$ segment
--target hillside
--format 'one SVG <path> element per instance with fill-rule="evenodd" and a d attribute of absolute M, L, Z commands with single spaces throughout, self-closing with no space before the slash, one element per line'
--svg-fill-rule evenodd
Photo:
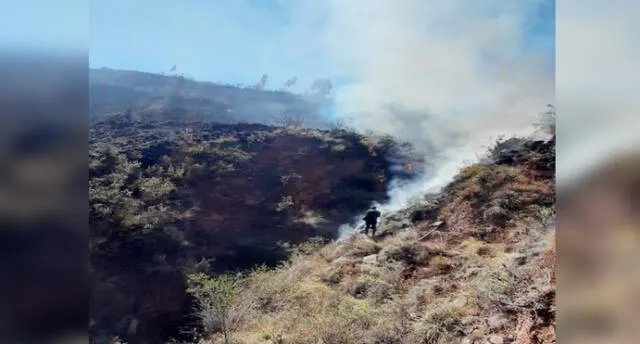
<path fill-rule="evenodd" d="M 424 343 L 428 344 L 447 343 L 555 343 L 555 137 L 547 142 L 514 138 L 497 144 L 490 152 L 490 162 L 468 166 L 440 193 L 395 214 L 385 214 L 376 240 L 358 233 L 342 241 L 327 243 L 317 240 L 295 247 L 287 263 L 275 268 L 257 268 L 242 276 L 229 275 L 210 277 L 205 274 L 191 274 L 190 291 L 198 300 L 203 335 L 188 342 L 219 343 Z"/>
<path fill-rule="evenodd" d="M 90 186 L 91 266 L 94 289 L 92 299 L 92 332 L 94 339 L 117 335 L 133 342 L 145 340 L 155 344 L 195 324 L 191 318 L 192 300 L 186 292 L 186 275 L 197 272 L 215 275 L 232 271 L 243 271 L 259 264 L 274 266 L 288 257 L 290 245 L 302 243 L 314 237 L 336 239 L 338 226 L 350 220 L 353 214 L 364 211 L 372 201 L 385 202 L 391 179 L 408 179 L 414 176 L 388 161 L 408 161 L 411 148 L 386 137 L 373 139 L 342 130 L 328 131 L 274 127 L 257 124 L 226 124 L 202 122 L 138 120 L 128 112 L 94 123 L 90 129 Z"/>
<path fill-rule="evenodd" d="M 133 71 L 126 71 L 102 68 L 90 70 L 90 118 L 94 121 L 104 120 L 109 114 L 117 114 L 129 111 L 139 118 L 147 120 L 176 120 L 209 121 L 226 124 L 243 122 L 275 124 L 284 113 L 304 118 L 304 125 L 308 127 L 324 127 L 326 122 L 320 116 L 318 101 L 321 95 L 303 97 L 282 91 L 261 90 L 237 86 L 194 81 L 180 76 L 171 76 Z"/>

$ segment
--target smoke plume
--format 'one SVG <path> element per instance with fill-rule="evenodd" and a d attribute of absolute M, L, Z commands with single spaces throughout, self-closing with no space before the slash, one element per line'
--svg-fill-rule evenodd
<path fill-rule="evenodd" d="M 295 13 L 321 19 L 309 21 L 321 27 L 319 41 L 336 74 L 346 73 L 355 81 L 335 89 L 335 107 L 338 115 L 352 118 L 357 129 L 390 134 L 402 140 L 411 142 L 430 164 L 422 179 L 414 183 L 391 189 L 391 202 L 381 206 L 383 212 L 391 212 L 402 208 L 411 197 L 441 188 L 456 174 L 464 162 L 475 160 L 478 153 L 484 152 L 491 139 L 501 134 L 509 136 L 528 134 L 546 104 L 554 102 L 552 53 L 531 48 L 526 36 L 541 1 L 469 1 L 455 0 L 435 1 L 413 0 L 329 0 L 324 2 L 300 2 Z"/>

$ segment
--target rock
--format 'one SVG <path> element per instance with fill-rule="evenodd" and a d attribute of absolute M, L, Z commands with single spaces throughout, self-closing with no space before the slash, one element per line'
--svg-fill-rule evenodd
<path fill-rule="evenodd" d="M 483 214 L 483 218 L 485 222 L 494 226 L 502 228 L 506 225 L 506 223 L 509 219 L 508 212 L 504 209 L 499 206 L 492 206 L 486 210 Z"/>
<path fill-rule="evenodd" d="M 473 316 L 466 316 L 468 317 L 463 317 L 461 320 L 461 325 L 465 327 L 468 327 L 475 323 L 477 321 L 477 317 Z"/>
<path fill-rule="evenodd" d="M 483 247 L 479 247 L 476 251 L 477 255 L 485 257 L 486 256 L 490 256 L 492 255 L 492 251 L 490 247 L 486 246 L 481 246 Z"/>
<path fill-rule="evenodd" d="M 434 285 L 432 288 L 432 290 L 436 295 L 441 294 L 444 290 L 444 288 L 442 286 L 438 285 Z"/>
<path fill-rule="evenodd" d="M 441 229 L 445 224 L 445 222 L 443 221 L 438 221 L 434 222 L 430 225 L 434 228 Z"/>
<path fill-rule="evenodd" d="M 423 196 L 423 199 L 427 202 L 433 205 L 436 205 L 440 203 L 441 202 L 442 194 L 438 193 L 428 193 Z"/>
<path fill-rule="evenodd" d="M 434 221 L 437 217 L 439 213 L 439 208 L 435 205 L 431 204 L 421 209 L 417 209 L 412 211 L 409 215 L 409 220 L 413 223 L 424 221 Z"/>
<path fill-rule="evenodd" d="M 504 340 L 502 336 L 497 335 L 493 335 L 489 337 L 489 343 L 494 344 L 503 344 L 504 342 Z"/>
<path fill-rule="evenodd" d="M 400 216 L 396 214 L 394 214 L 386 217 L 385 219 L 387 223 L 390 222 L 398 222 L 402 220 Z"/>
<path fill-rule="evenodd" d="M 515 262 L 517 266 L 522 266 L 526 264 L 528 259 L 529 258 L 525 255 L 523 255 L 515 258 Z"/>
<path fill-rule="evenodd" d="M 487 326 L 492 330 L 499 330 L 503 328 L 508 324 L 508 320 L 503 317 L 500 315 L 494 315 L 496 316 L 489 317 L 487 320 Z"/>
<path fill-rule="evenodd" d="M 350 259 L 346 257 L 339 257 L 333 261 L 334 264 L 339 265 L 346 264 L 350 263 Z"/>
<path fill-rule="evenodd" d="M 374 254 L 366 256 L 363 259 L 363 263 L 366 264 L 376 264 L 377 262 L 377 254 Z"/>
<path fill-rule="evenodd" d="M 463 340 L 462 338 L 461 344 L 473 344 L 473 340 L 469 338 L 464 338 Z"/>

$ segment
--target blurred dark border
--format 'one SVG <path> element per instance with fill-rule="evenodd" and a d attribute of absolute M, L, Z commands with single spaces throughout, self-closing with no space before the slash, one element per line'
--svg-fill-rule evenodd
<path fill-rule="evenodd" d="M 70 342 L 69 338 L 87 337 L 89 296 L 88 277 L 88 179 L 87 175 L 88 119 L 88 51 L 65 52 L 37 51 L 5 51 L 0 52 L 0 343 L 31 343 Z"/>

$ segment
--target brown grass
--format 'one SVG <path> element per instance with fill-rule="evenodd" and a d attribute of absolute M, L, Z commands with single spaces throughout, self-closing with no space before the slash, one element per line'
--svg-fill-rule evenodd
<path fill-rule="evenodd" d="M 257 305 L 248 316 L 242 335 L 246 343 L 326 343 L 391 344 L 460 343 L 464 337 L 485 343 L 490 335 L 513 335 L 517 343 L 534 343 L 537 337 L 544 342 L 555 336 L 551 327 L 538 327 L 539 320 L 529 316 L 548 306 L 547 296 L 554 288 L 555 251 L 554 234 L 533 218 L 532 212 L 540 210 L 539 202 L 554 196 L 552 181 L 540 179 L 522 166 L 492 166 L 477 164 L 463 169 L 454 183 L 448 187 L 444 203 L 439 206 L 439 220 L 446 221 L 446 229 L 433 231 L 429 223 L 419 223 L 416 228 L 389 236 L 377 242 L 362 235 L 356 235 L 340 243 L 331 243 L 310 254 L 295 256 L 289 264 L 275 270 L 258 272 L 250 277 L 243 302 Z M 486 320 L 492 317 L 501 319 L 499 325 L 486 326 Z M 363 257 L 376 255 L 376 263 L 363 263 Z M 495 223 L 494 215 L 504 216 L 504 223 Z M 490 229 L 495 232 L 489 236 L 482 235 Z M 432 233 L 426 239 L 420 240 L 426 232 Z"/>

